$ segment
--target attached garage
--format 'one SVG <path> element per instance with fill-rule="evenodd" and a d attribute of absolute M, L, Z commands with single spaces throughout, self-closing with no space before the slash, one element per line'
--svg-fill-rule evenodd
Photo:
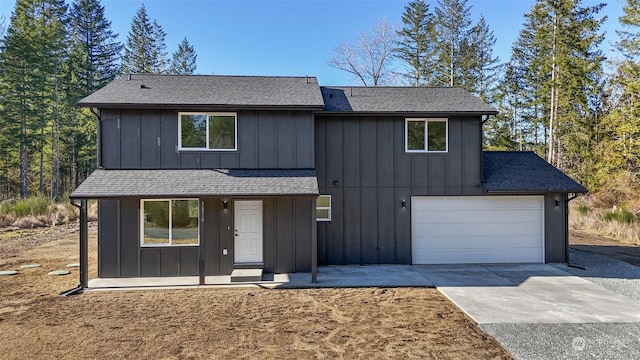
<path fill-rule="evenodd" d="M 412 264 L 496 263 L 544 263 L 544 196 L 463 196 L 449 197 L 411 197 L 411 210 Z"/>

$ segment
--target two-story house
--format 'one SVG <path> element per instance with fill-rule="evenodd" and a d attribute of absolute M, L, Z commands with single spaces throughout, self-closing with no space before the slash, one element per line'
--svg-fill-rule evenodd
<path fill-rule="evenodd" d="M 132 75 L 120 78 L 79 102 L 80 106 L 90 107 L 98 119 L 98 169 L 70 195 L 74 199 L 99 199 L 98 270 L 99 278 L 146 277 L 190 277 L 205 285 L 208 276 L 230 275 L 237 269 L 256 268 L 268 273 L 311 272 L 315 281 L 317 265 L 560 262 L 567 261 L 567 218 L 569 194 L 585 192 L 584 188 L 531 152 L 482 152 L 482 122 L 497 111 L 461 88 L 408 87 L 320 87 L 314 77 L 267 77 Z"/>

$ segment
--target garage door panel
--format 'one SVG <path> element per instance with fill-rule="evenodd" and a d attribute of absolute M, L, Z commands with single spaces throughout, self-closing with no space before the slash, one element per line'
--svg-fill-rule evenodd
<path fill-rule="evenodd" d="M 465 219 L 465 223 L 484 223 L 499 220 L 500 224 L 518 222 L 540 222 L 542 215 L 540 209 L 532 208 L 534 209 L 500 210 L 495 209 L 478 211 L 474 210 L 446 211 L 419 211 L 415 212 L 415 223 L 420 224 L 453 224 L 460 223 L 461 219 Z"/>
<path fill-rule="evenodd" d="M 412 197 L 412 252 L 414 264 L 465 263 L 536 262 L 543 262 L 543 200 L 541 196 L 519 196 L 507 197 Z"/>
<path fill-rule="evenodd" d="M 540 223 L 531 222 L 513 223 L 512 226 L 506 227 L 502 224 L 495 221 L 491 223 L 473 224 L 457 223 L 435 224 L 415 224 L 415 228 L 418 233 L 422 233 L 427 238 L 432 238 L 444 236 L 464 236 L 468 237 L 485 236 L 523 236 L 531 234 L 536 234 L 536 236 L 540 234 Z M 496 231 L 496 227 L 502 227 L 499 232 Z"/>
<path fill-rule="evenodd" d="M 458 197 L 430 197 L 428 202 L 420 202 L 412 204 L 414 210 L 425 210 L 429 211 L 434 210 L 442 211 L 445 207 L 447 211 L 460 211 L 469 210 L 469 200 L 473 197 L 473 209 L 482 211 L 498 209 L 505 210 L 509 209 L 513 210 L 518 209 L 542 209 L 542 202 L 525 201 L 521 200 L 528 197 L 522 196 L 509 197 L 511 196 L 495 197 L 487 196 L 481 197 L 462 196 Z M 422 196 L 422 199 L 427 198 Z"/>

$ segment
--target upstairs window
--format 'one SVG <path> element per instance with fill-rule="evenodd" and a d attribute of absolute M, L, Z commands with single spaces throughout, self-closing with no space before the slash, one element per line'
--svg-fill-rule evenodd
<path fill-rule="evenodd" d="M 178 142 L 179 150 L 202 150 L 233 151 L 237 150 L 237 115 L 234 113 L 179 113 L 178 129 L 179 127 Z"/>
<path fill-rule="evenodd" d="M 447 119 L 441 118 L 434 118 L 432 119 L 406 119 L 405 130 L 405 152 L 448 152 L 448 123 Z"/>

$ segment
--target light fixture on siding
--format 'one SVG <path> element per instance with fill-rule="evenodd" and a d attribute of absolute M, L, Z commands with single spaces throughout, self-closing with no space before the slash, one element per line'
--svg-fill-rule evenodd
<path fill-rule="evenodd" d="M 401 206 L 404 210 L 406 207 L 406 202 L 403 198 L 403 200 L 401 200 Z"/>
<path fill-rule="evenodd" d="M 224 199 L 223 202 L 223 210 L 225 213 L 228 212 L 228 200 Z"/>

